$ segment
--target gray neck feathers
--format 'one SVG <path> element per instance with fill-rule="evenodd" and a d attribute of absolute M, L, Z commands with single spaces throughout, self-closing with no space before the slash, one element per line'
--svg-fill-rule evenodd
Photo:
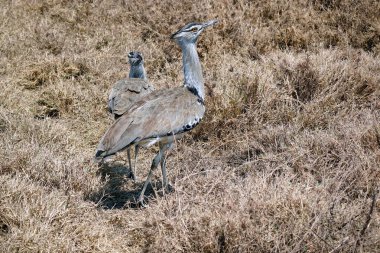
<path fill-rule="evenodd" d="M 181 45 L 183 57 L 184 82 L 184 86 L 190 88 L 188 89 L 195 93 L 204 101 L 204 83 L 200 61 L 197 52 L 195 43 L 189 43 L 187 44 L 183 44 Z"/>
<path fill-rule="evenodd" d="M 141 63 L 142 64 L 135 65 L 131 65 L 130 69 L 129 78 L 138 78 L 146 80 L 147 79 L 145 70 L 143 64 Z"/>

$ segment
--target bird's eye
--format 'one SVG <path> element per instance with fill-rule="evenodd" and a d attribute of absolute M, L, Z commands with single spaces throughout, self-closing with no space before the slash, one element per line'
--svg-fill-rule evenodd
<path fill-rule="evenodd" d="M 199 29 L 195 27 L 190 30 L 192 32 L 197 32 L 198 30 Z"/>

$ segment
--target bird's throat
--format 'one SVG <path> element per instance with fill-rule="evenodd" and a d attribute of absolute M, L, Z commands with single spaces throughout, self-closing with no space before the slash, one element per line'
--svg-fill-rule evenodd
<path fill-rule="evenodd" d="M 145 70 L 143 64 L 138 64 L 140 65 L 131 65 L 129 76 L 129 78 L 138 78 L 146 80 L 147 79 Z"/>
<path fill-rule="evenodd" d="M 204 101 L 204 82 L 202 72 L 202 70 L 195 43 L 190 43 L 182 46 L 181 45 L 183 56 L 184 79 L 184 86 L 188 87 L 188 89 L 198 96 Z"/>

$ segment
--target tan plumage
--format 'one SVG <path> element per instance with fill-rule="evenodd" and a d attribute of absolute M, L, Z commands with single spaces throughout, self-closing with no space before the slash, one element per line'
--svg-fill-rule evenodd
<path fill-rule="evenodd" d="M 205 108 L 201 100 L 185 87 L 179 87 L 169 90 L 158 90 L 148 94 L 131 107 L 128 113 L 119 118 L 106 132 L 99 144 L 98 150 L 103 152 L 100 156 L 107 156 L 136 143 L 143 143 L 141 145 L 146 146 L 147 143 L 151 145 L 171 135 L 175 135 L 189 130 L 199 123 L 205 112 Z"/>
<path fill-rule="evenodd" d="M 126 78 L 118 81 L 113 87 L 109 95 L 108 102 L 109 109 L 111 113 L 115 115 L 116 118 L 120 116 L 126 112 L 130 107 L 132 105 L 138 100 L 142 97 L 153 91 L 154 87 L 146 80 L 138 78 Z"/>

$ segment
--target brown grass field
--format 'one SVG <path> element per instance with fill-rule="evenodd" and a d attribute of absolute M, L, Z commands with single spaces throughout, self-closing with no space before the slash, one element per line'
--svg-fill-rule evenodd
<path fill-rule="evenodd" d="M 163 0 L 124 1 L 76 0 L 12 1 L 0 0 L 0 252 L 380 252 L 380 14 L 380 2 L 376 0 L 294 0 L 250 1 L 246 0 L 184 1 Z M 179 141 L 168 156 L 167 169 L 174 192 L 162 194 L 160 170 L 156 171 L 152 186 L 147 193 L 148 208 L 139 208 L 134 205 L 134 199 L 141 189 L 157 147 L 141 150 L 137 172 L 139 182 L 130 180 L 126 152 L 121 152 L 109 165 L 99 166 L 92 161 L 97 143 L 113 121 L 107 111 L 107 97 L 111 85 L 128 74 L 127 52 L 134 50 L 142 51 L 150 81 L 159 89 L 182 85 L 183 76 L 180 48 L 168 37 L 187 22 L 214 19 L 220 20 L 219 24 L 203 33 L 199 40 L 198 47 L 206 83 L 206 115 L 201 124 Z"/>

